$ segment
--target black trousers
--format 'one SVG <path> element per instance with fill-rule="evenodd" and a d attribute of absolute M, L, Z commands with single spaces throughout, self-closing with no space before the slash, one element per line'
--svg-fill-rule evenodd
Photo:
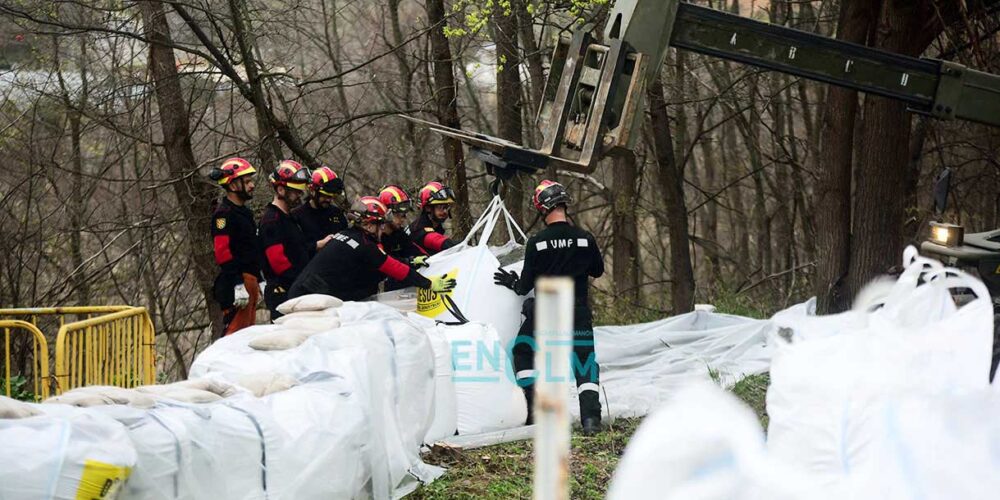
<path fill-rule="evenodd" d="M 592 313 L 588 306 L 574 308 L 574 323 L 573 354 L 571 358 L 571 369 L 576 381 L 579 396 L 581 419 L 600 418 L 601 414 L 599 375 L 600 369 L 595 355 Z M 524 312 L 525 317 L 511 350 L 517 382 L 524 390 L 528 404 L 529 424 L 531 419 L 534 394 L 534 384 L 537 376 L 563 376 L 563 374 L 539 374 L 534 367 L 535 350 L 538 345 L 535 339 L 534 324 L 534 307 L 526 301 Z"/>

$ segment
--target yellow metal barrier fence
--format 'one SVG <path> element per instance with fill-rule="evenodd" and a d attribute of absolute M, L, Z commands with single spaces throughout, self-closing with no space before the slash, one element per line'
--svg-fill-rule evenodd
<path fill-rule="evenodd" d="M 144 307 L 119 306 L 84 306 L 70 307 L 0 309 L 0 329 L 4 323 L 16 322 L 22 329 L 26 325 L 34 329 L 35 338 L 45 342 L 45 336 L 40 332 L 58 329 L 55 339 L 54 377 L 48 374 L 49 354 L 46 343 L 36 347 L 47 354 L 34 359 L 44 359 L 45 373 L 39 372 L 41 394 L 47 397 L 50 391 L 49 378 L 54 379 L 54 393 L 58 394 L 77 387 L 96 384 L 129 387 L 154 383 L 156 376 L 155 353 L 155 332 L 147 311 Z M 4 359 L 4 372 L 10 371 L 11 361 L 9 353 Z"/>
<path fill-rule="evenodd" d="M 27 333 L 32 347 L 31 351 L 30 366 L 16 375 L 31 377 L 33 383 L 30 387 L 34 396 L 35 401 L 41 401 L 49 396 L 49 359 L 48 345 L 42 332 L 33 324 L 22 320 L 0 320 L 0 327 L 3 331 L 4 362 L 3 366 L 4 384 L 4 394 L 9 397 L 13 397 L 13 387 L 12 358 L 12 332 L 18 332 Z M 21 388 L 22 391 L 27 388 Z"/>
<path fill-rule="evenodd" d="M 111 385 L 128 388 L 155 383 L 155 335 L 152 323 L 145 308 L 136 307 L 62 325 L 56 339 L 56 371 L 57 393 L 88 385 Z"/>

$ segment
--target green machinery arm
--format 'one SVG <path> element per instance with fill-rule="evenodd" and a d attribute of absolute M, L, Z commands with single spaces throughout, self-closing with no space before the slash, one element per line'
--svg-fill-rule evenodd
<path fill-rule="evenodd" d="M 674 0 L 617 0 L 610 14 L 603 43 L 596 43 L 589 31 L 577 31 L 570 42 L 561 41 L 556 49 L 537 120 L 545 141 L 538 151 L 489 136 L 450 129 L 424 122 L 436 131 L 468 143 L 494 173 L 503 177 L 519 170 L 531 171 L 551 165 L 575 171 L 591 172 L 602 157 L 633 147 L 635 134 L 641 124 L 646 83 L 655 78 L 670 46 L 903 101 L 912 111 L 944 119 L 962 119 L 1000 127 L 1000 76 L 977 71 L 949 62 L 904 56 L 785 27 L 778 26 Z"/>
<path fill-rule="evenodd" d="M 979 72 L 951 62 L 902 56 L 789 28 L 772 25 L 689 4 L 679 4 L 670 46 L 731 60 L 906 102 L 912 111 L 946 119 L 961 119 L 1000 127 L 1000 76 Z"/>

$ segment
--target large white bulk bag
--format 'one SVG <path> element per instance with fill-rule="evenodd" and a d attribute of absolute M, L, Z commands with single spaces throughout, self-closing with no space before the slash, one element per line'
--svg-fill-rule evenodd
<path fill-rule="evenodd" d="M 358 384 L 366 388 L 369 408 L 378 431 L 376 437 L 381 448 L 384 465 L 375 469 L 385 471 L 385 477 L 374 476 L 374 496 L 379 499 L 390 494 L 398 496 L 415 488 L 419 482 L 431 480 L 442 472 L 421 462 L 418 451 L 433 420 L 434 412 L 434 356 L 429 340 L 423 330 L 388 307 L 375 305 L 390 311 L 396 318 L 389 320 L 359 321 L 311 338 L 302 347 L 316 347 L 310 354 L 352 350 L 358 353 L 349 368 Z M 385 311 L 375 310 L 377 316 Z M 346 302 L 344 309 L 353 304 Z"/>
<path fill-rule="evenodd" d="M 251 327 L 249 335 L 240 334 L 227 337 L 209 347 L 195 362 L 191 371 L 198 376 L 213 372 L 234 381 L 264 369 L 303 378 L 315 372 L 327 372 L 347 378 L 365 394 L 376 429 L 372 440 L 380 454 L 372 465 L 372 495 L 380 499 L 414 489 L 418 482 L 432 480 L 441 471 L 421 463 L 418 451 L 434 417 L 435 358 L 427 335 L 412 321 L 390 307 L 374 303 L 348 302 L 336 310 L 342 326 L 312 336 L 297 347 L 278 351 L 258 351 L 248 346 L 249 342 L 263 334 Z"/>
<path fill-rule="evenodd" d="M 282 445 L 286 440 L 270 415 L 257 399 L 247 394 L 241 394 L 220 402 L 202 405 L 176 404 L 166 405 L 158 409 L 183 424 L 191 439 L 192 453 L 192 467 L 195 477 L 192 488 L 198 493 L 198 498 L 217 498 L 249 500 L 268 498 L 281 492 L 273 490 L 267 478 L 278 471 L 281 464 L 275 462 L 275 457 L 280 456 Z"/>
<path fill-rule="evenodd" d="M 814 486 L 807 476 L 768 457 L 761 428 L 753 411 L 731 394 L 705 381 L 680 389 L 667 404 L 646 418 L 630 440 L 612 480 L 608 499 L 747 500 L 765 500 L 832 499 L 838 497 Z"/>
<path fill-rule="evenodd" d="M 912 249 L 905 255 L 906 272 L 883 293 L 877 294 L 882 307 L 871 312 L 869 303 L 850 314 L 810 318 L 801 312 L 776 316 L 776 332 L 772 339 L 776 345 L 766 406 L 770 417 L 768 447 L 776 457 L 806 466 L 828 484 L 842 484 L 844 474 L 878 461 L 872 453 L 886 428 L 880 425 L 885 399 L 907 394 L 948 394 L 954 391 L 978 391 L 987 390 L 992 340 L 992 308 L 987 290 L 981 281 L 957 270 L 943 269 L 940 264 L 917 257 Z M 957 287 L 972 289 L 978 298 L 958 310 L 951 299 L 950 290 Z"/>
<path fill-rule="evenodd" d="M 272 413 L 275 423 L 284 431 L 287 441 L 281 450 L 283 454 L 272 459 L 284 463 L 283 474 L 268 474 L 269 486 L 281 490 L 280 499 L 346 499 L 370 496 L 373 492 L 364 490 L 372 474 L 371 461 L 374 453 L 372 437 L 374 430 L 364 394 L 343 377 L 326 373 L 315 373 L 294 388 L 266 396 L 262 400 Z"/>
<path fill-rule="evenodd" d="M 441 329 L 451 346 L 454 383 L 457 407 L 457 426 L 459 434 L 473 434 L 517 427 L 525 423 L 527 416 L 526 401 L 522 390 L 516 383 L 507 349 L 494 327 L 480 323 L 469 323 L 462 325 L 442 325 Z"/>
<path fill-rule="evenodd" d="M 281 351 L 260 351 L 249 346 L 250 342 L 269 333 L 288 331 L 283 325 L 256 325 L 241 330 L 236 334 L 226 336 L 218 339 L 196 357 L 189 370 L 189 377 L 194 378 L 203 377 L 209 373 L 232 373 L 283 372 L 282 367 L 287 366 L 287 360 L 291 358 L 291 350 Z"/>
<path fill-rule="evenodd" d="M 137 452 L 137 462 L 122 494 L 122 499 L 148 500 L 183 500 L 200 498 L 194 467 L 192 439 L 183 422 L 170 412 L 155 409 L 145 410 L 118 405 L 96 407 L 90 410 L 111 417 L 125 426 L 128 436 Z"/>
<path fill-rule="evenodd" d="M 846 472 L 847 498 L 875 498 L 889 500 L 906 500 L 915 498 L 981 500 L 995 499 L 1000 488 L 1000 397 L 987 390 L 958 394 L 909 394 L 884 397 L 867 407 L 865 414 L 847 418 L 865 418 L 865 426 L 871 429 L 864 455 L 865 460 L 852 462 L 852 468 Z"/>
<path fill-rule="evenodd" d="M 451 347 L 445 332 L 436 326 L 429 325 L 425 330 L 427 334 L 434 352 L 435 368 L 434 378 L 435 382 L 434 396 L 435 400 L 434 409 L 434 418 L 424 438 L 425 443 L 431 444 L 437 441 L 454 435 L 457 430 L 457 399 L 455 385 L 453 379 L 452 354 Z"/>
<path fill-rule="evenodd" d="M 489 240 L 502 217 L 507 223 L 509 240 L 514 244 L 516 231 L 524 241 L 526 237 L 513 221 L 499 197 L 495 197 L 465 239 L 459 244 L 428 259 L 429 267 L 420 271 L 423 276 L 446 275 L 456 279 L 457 285 L 453 291 L 441 294 L 422 289 L 417 290 L 417 313 L 442 322 L 455 323 L 467 320 L 492 325 L 506 344 L 512 342 L 521 324 L 521 308 L 524 298 L 504 287 L 494 284 L 494 274 L 502 265 L 489 246 Z M 472 242 L 473 236 L 482 231 L 477 244 Z"/>
<path fill-rule="evenodd" d="M 397 310 L 387 305 L 374 302 L 368 301 L 366 302 L 348 302 L 338 309 L 338 314 L 341 321 L 341 326 L 346 326 L 352 323 L 380 320 L 393 320 L 402 319 L 405 313 Z"/>
<path fill-rule="evenodd" d="M 0 486 L 5 498 L 20 499 L 56 499 L 75 500 L 79 498 L 118 499 L 136 463 L 136 452 L 122 425 L 110 418 L 88 410 L 62 405 L 49 404 L 33 406 L 45 415 L 16 419 L 0 419 Z"/>

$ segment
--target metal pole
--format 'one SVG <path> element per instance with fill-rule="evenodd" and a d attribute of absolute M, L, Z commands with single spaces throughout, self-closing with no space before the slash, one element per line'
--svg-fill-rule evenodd
<path fill-rule="evenodd" d="M 538 500 L 565 500 L 569 498 L 569 484 L 568 479 L 570 448 L 570 423 L 567 403 L 571 378 L 570 359 L 572 344 L 574 286 L 571 278 L 540 278 L 536 284 L 535 337 L 537 348 L 535 354 L 535 368 L 538 373 L 535 384 L 534 413 L 536 426 L 534 444 L 535 475 L 534 480 L 534 498 Z"/>

